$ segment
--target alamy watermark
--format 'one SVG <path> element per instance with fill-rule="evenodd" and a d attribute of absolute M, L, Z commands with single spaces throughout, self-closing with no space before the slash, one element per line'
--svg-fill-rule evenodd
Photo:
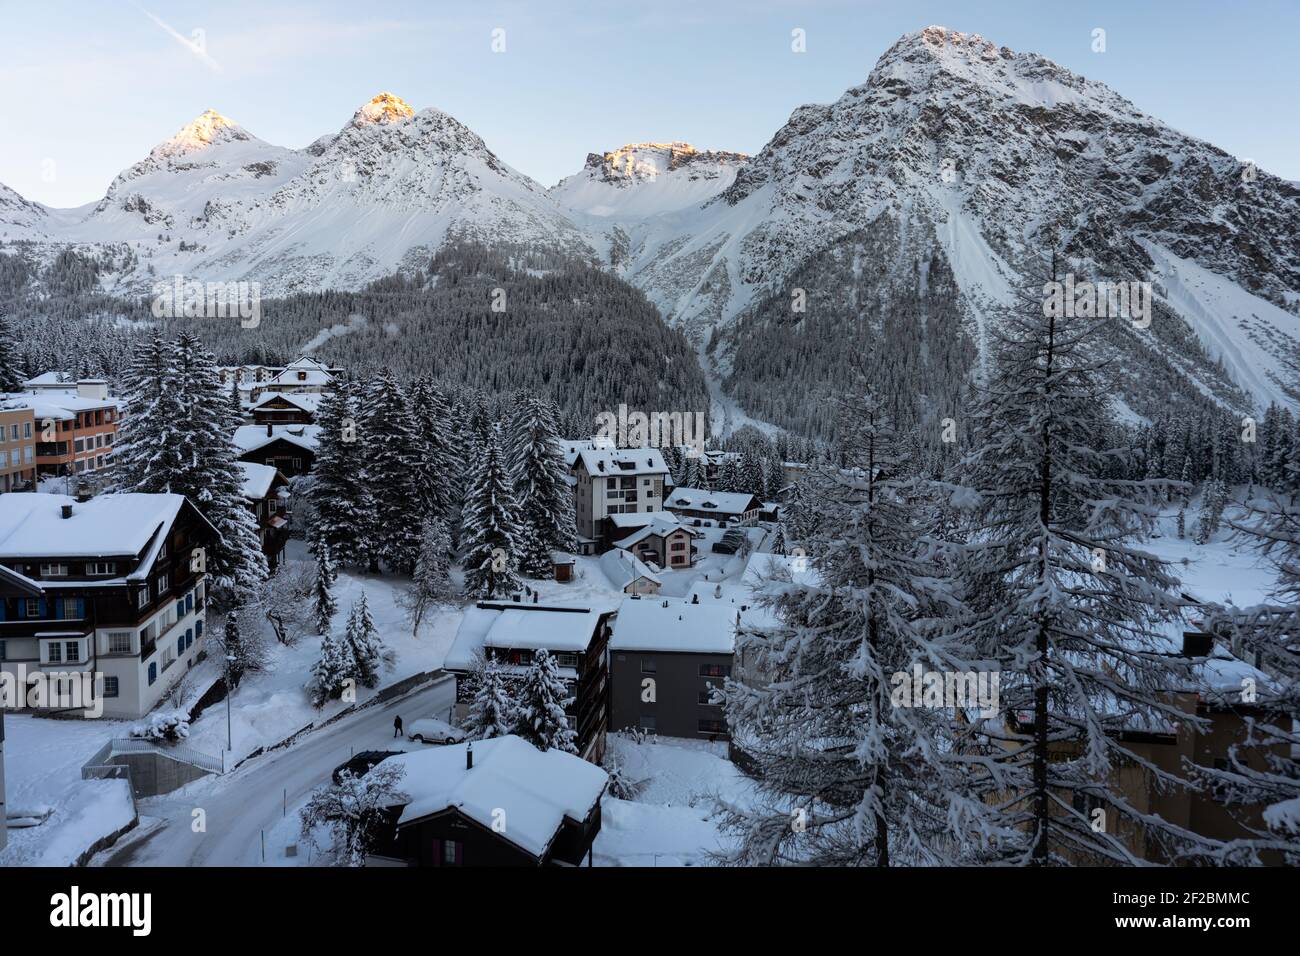
<path fill-rule="evenodd" d="M 620 404 L 617 412 L 603 411 L 596 415 L 596 439 L 621 448 L 644 447 L 667 448 L 672 447 L 685 448 L 687 458 L 697 458 L 704 453 L 706 438 L 705 412 L 657 412 L 628 411 L 626 404 Z"/>
<path fill-rule="evenodd" d="M 1076 282 L 1073 273 L 1066 275 L 1064 282 L 1053 280 L 1043 286 L 1043 315 L 1052 318 L 1069 317 L 1124 318 L 1130 320 L 1136 328 L 1145 329 L 1151 325 L 1152 284 L 1146 281 L 1114 282 L 1103 280 L 1094 283 L 1089 281 Z"/>
<path fill-rule="evenodd" d="M 238 318 L 243 329 L 255 328 L 260 325 L 261 311 L 261 286 L 259 282 L 238 281 L 222 282 L 205 282 L 178 275 L 171 276 L 171 282 L 155 282 L 152 291 L 152 314 L 156 318 Z"/>
<path fill-rule="evenodd" d="M 1000 673 L 996 671 L 925 671 L 920 663 L 915 663 L 911 672 L 897 671 L 891 677 L 891 703 L 896 707 L 910 707 L 934 709 L 947 708 L 962 708 L 977 709 L 984 718 L 994 718 L 999 712 Z"/>
<path fill-rule="evenodd" d="M 41 709 L 80 710 L 85 718 L 97 718 L 103 715 L 103 675 L 88 671 L 28 671 L 25 665 L 17 663 L 15 671 L 0 671 L 0 709 Z"/>

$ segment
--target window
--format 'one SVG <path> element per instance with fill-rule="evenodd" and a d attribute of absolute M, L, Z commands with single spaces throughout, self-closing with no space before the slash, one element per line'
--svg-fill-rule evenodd
<path fill-rule="evenodd" d="M 725 721 L 714 719 L 700 719 L 697 723 L 698 732 L 702 734 L 715 734 L 724 735 L 728 733 Z"/>
<path fill-rule="evenodd" d="M 194 602 L 193 592 L 185 596 L 185 612 L 188 613 L 193 610 Z"/>
<path fill-rule="evenodd" d="M 443 865 L 456 865 L 459 853 L 457 841 L 444 839 L 442 841 L 442 859 L 441 861 Z"/>
<path fill-rule="evenodd" d="M 194 628 L 187 628 L 184 639 L 184 649 L 188 649 L 192 645 L 194 637 Z"/>
<path fill-rule="evenodd" d="M 23 437 L 29 439 L 33 437 L 33 425 L 30 421 L 23 423 Z"/>
<path fill-rule="evenodd" d="M 64 620 L 81 620 L 84 616 L 84 598 L 65 598 L 60 601 L 56 601 L 56 618 Z"/>
<path fill-rule="evenodd" d="M 131 652 L 132 640 L 132 632 L 128 631 L 116 631 L 107 633 L 108 647 L 108 653 L 113 654 L 128 654 Z"/>
<path fill-rule="evenodd" d="M 35 598 L 27 598 L 25 601 L 25 616 L 28 618 L 38 618 L 42 616 L 44 609 L 44 603 L 43 599 Z"/>
<path fill-rule="evenodd" d="M 58 642 L 51 642 L 47 644 L 47 663 L 62 663 L 62 645 Z"/>
<path fill-rule="evenodd" d="M 657 673 L 657 667 L 655 659 L 642 657 L 640 667 L 642 673 Z"/>
<path fill-rule="evenodd" d="M 157 579 L 157 591 L 160 597 L 169 589 L 169 582 L 167 574 L 160 574 Z"/>
<path fill-rule="evenodd" d="M 186 636 L 183 634 L 178 637 L 176 651 L 178 656 L 184 653 L 186 646 Z"/>
<path fill-rule="evenodd" d="M 185 615 L 186 609 L 185 601 L 182 599 L 178 599 L 175 604 L 176 617 L 179 619 Z"/>
<path fill-rule="evenodd" d="M 698 671 L 700 677 L 719 678 L 725 678 L 730 676 L 731 670 L 731 665 L 713 664 L 700 664 Z"/>
<path fill-rule="evenodd" d="M 137 594 L 137 609 L 144 609 L 149 603 L 149 592 L 147 587 L 139 590 Z"/>
<path fill-rule="evenodd" d="M 65 651 L 65 660 L 69 663 L 76 663 L 80 661 L 80 650 L 79 643 L 75 641 L 68 641 L 64 643 Z"/>
<path fill-rule="evenodd" d="M 48 563 L 40 565 L 40 574 L 44 577 L 67 576 L 68 572 L 68 565 L 60 563 Z"/>
<path fill-rule="evenodd" d="M 149 664 L 148 673 L 148 684 L 151 685 L 156 682 L 157 676 L 157 662 L 153 662 Z"/>
<path fill-rule="evenodd" d="M 202 638 L 204 622 L 201 618 L 195 622 L 195 636 L 200 639 Z"/>
<path fill-rule="evenodd" d="M 74 452 L 80 453 L 85 451 L 85 444 L 83 438 L 78 438 L 74 440 Z"/>
<path fill-rule="evenodd" d="M 578 667 L 578 655 L 575 653 L 557 653 L 553 655 L 557 666 L 564 667 Z"/>
<path fill-rule="evenodd" d="M 106 698 L 115 698 L 119 696 L 119 678 L 114 676 L 105 676 L 103 686 L 103 696 Z"/>
<path fill-rule="evenodd" d="M 108 575 L 112 575 L 116 573 L 116 562 L 94 562 L 89 565 L 87 570 L 90 575 L 97 575 L 101 576 Z"/>
<path fill-rule="evenodd" d="M 656 732 L 657 726 L 656 717 L 653 715 L 640 715 L 638 725 L 642 731 L 651 732 Z"/>

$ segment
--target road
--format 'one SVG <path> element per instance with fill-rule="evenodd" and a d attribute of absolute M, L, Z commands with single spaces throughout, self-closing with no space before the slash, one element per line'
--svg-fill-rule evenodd
<path fill-rule="evenodd" d="M 356 751 L 371 749 L 413 749 L 424 746 L 393 739 L 393 718 L 400 714 L 406 723 L 428 714 L 434 705 L 435 691 L 427 687 L 384 704 L 371 706 L 301 738 L 290 747 L 254 758 L 232 773 L 209 777 L 169 794 L 140 801 L 140 827 L 94 860 L 94 866 L 249 866 L 261 864 L 262 833 L 283 822 L 286 795 L 290 810 L 312 790 L 328 782 L 331 771 Z M 196 832 L 196 819 L 205 818 L 205 832 Z"/>

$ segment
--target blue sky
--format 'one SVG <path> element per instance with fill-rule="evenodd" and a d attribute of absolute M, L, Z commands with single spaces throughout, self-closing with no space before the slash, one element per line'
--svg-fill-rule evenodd
<path fill-rule="evenodd" d="M 205 3 L 183 0 L 0 0 L 0 182 L 50 206 L 74 206 L 101 198 L 112 177 L 209 106 L 271 143 L 299 147 L 343 125 L 355 109 L 380 90 L 393 91 L 417 109 L 436 105 L 476 130 L 505 161 L 547 185 L 581 168 L 587 154 L 639 140 L 686 140 L 700 147 L 757 152 L 800 103 L 831 101 L 865 79 L 879 55 L 901 34 L 932 24 L 980 34 L 1001 46 L 1034 51 L 1112 87 L 1155 116 L 1287 179 L 1300 180 L 1300 136 L 1296 37 L 1300 35 L 1300 4 L 1293 2 L 1126 2 L 829 0 L 802 3 L 765 0 L 469 2 L 280 3 L 270 0 Z M 807 53 L 790 52 L 791 29 L 806 30 Z M 1106 52 L 1092 52 L 1092 30 L 1106 29 Z M 181 43 L 202 30 L 206 57 Z M 492 30 L 505 29 L 505 53 L 491 51 Z"/>

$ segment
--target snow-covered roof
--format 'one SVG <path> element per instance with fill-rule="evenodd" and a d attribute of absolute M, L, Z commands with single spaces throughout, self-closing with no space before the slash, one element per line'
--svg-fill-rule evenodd
<path fill-rule="evenodd" d="M 67 392 L 48 388 L 36 393 L 11 393 L 1 396 L 10 408 L 23 407 L 31 408 L 35 419 L 73 420 L 81 412 L 119 407 L 118 398 L 92 399 L 78 396 L 74 391 Z"/>
<path fill-rule="evenodd" d="M 281 439 L 313 452 L 317 450 L 320 429 L 319 425 L 293 424 L 281 425 L 243 425 L 238 427 L 233 436 L 233 442 L 241 452 L 250 452 Z"/>
<path fill-rule="evenodd" d="M 615 588 L 621 591 L 638 579 L 647 579 L 657 584 L 662 584 L 661 578 L 657 575 L 642 561 L 630 552 L 622 549 L 613 549 L 600 556 L 599 563 L 601 570 Z"/>
<path fill-rule="evenodd" d="M 602 615 L 613 610 L 613 605 L 589 607 L 529 604 L 510 605 L 483 602 L 465 611 L 452 646 L 443 662 L 446 669 L 471 670 L 484 646 L 504 649 L 535 650 L 543 648 L 553 652 L 584 652 L 588 648 Z"/>
<path fill-rule="evenodd" d="M 299 409 L 312 414 L 317 412 L 322 396 L 318 393 L 303 393 L 267 391 L 251 406 L 254 411 L 275 401 L 285 402 Z"/>
<path fill-rule="evenodd" d="M 594 477 L 607 477 L 667 474 L 668 469 L 660 449 L 646 447 L 622 449 L 610 447 L 600 442 L 592 441 L 584 447 L 577 447 L 570 451 L 571 446 L 566 446 L 566 462 L 572 452 L 573 456 L 570 466 L 579 463 Z"/>
<path fill-rule="evenodd" d="M 84 502 L 65 495 L 34 493 L 0 495 L 0 559 L 56 557 L 133 557 L 140 554 L 152 541 L 160 528 L 172 524 L 186 500 L 182 495 L 133 493 L 101 495 Z M 64 504 L 72 507 L 72 515 L 66 519 L 61 516 Z"/>
<path fill-rule="evenodd" d="M 637 528 L 635 530 L 613 543 L 617 548 L 629 549 L 652 535 L 664 537 L 678 531 L 683 531 L 692 536 L 698 536 L 700 532 L 681 525 L 676 515 L 669 512 L 660 511 L 643 515 L 623 514 L 610 516 L 611 519 L 630 519 L 649 518 L 649 521 L 623 522 L 615 521 L 615 526 Z"/>
<path fill-rule="evenodd" d="M 245 498 L 251 500 L 261 500 L 267 496 L 278 472 L 276 468 L 267 465 L 241 461 L 236 463 L 242 471 L 243 476 L 242 493 Z"/>
<path fill-rule="evenodd" d="M 322 387 L 333 383 L 334 376 L 321 364 L 309 359 L 300 359 L 285 368 L 266 383 L 263 387 L 273 391 L 276 386 L 289 387 L 318 386 Z"/>
<path fill-rule="evenodd" d="M 610 645 L 611 651 L 650 651 L 728 654 L 733 653 L 738 612 L 734 606 L 703 603 L 695 604 L 677 599 L 627 598 L 622 604 L 614 621 Z"/>
<path fill-rule="evenodd" d="M 623 513 L 608 515 L 609 519 L 616 527 L 634 529 L 642 527 L 654 522 L 658 522 L 679 525 L 678 516 L 666 510 L 659 510 L 650 512 L 634 513 Z"/>
<path fill-rule="evenodd" d="M 36 376 L 33 378 L 23 382 L 23 388 L 30 389 L 44 387 L 60 387 L 68 385 L 75 386 L 75 382 L 71 382 L 65 379 L 62 373 L 57 371 L 50 371 Z"/>
<path fill-rule="evenodd" d="M 703 489 L 684 487 L 676 487 L 665 502 L 665 508 L 714 512 L 721 515 L 742 515 L 747 512 L 761 507 L 761 503 L 753 494 L 730 492 L 712 491 Z"/>
<path fill-rule="evenodd" d="M 398 827 L 453 808 L 471 819 L 499 833 L 501 837 L 536 857 L 543 857 L 566 818 L 581 824 L 603 794 L 609 778 L 603 769 L 572 754 L 553 749 L 542 751 L 514 735 L 425 749 L 387 758 L 384 765 L 401 765 L 406 771 L 398 787 L 411 797 L 399 816 Z M 473 747 L 473 767 L 467 770 L 466 749 Z"/>

